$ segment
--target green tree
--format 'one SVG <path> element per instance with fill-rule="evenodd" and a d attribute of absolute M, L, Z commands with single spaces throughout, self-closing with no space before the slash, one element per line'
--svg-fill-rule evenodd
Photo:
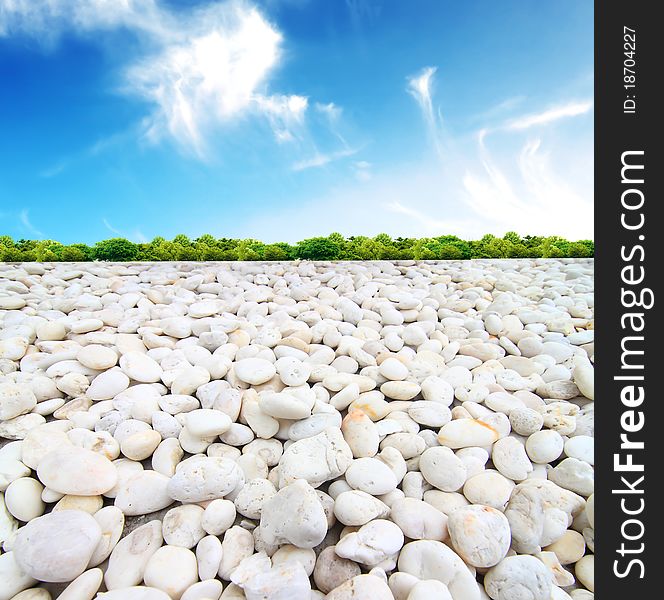
<path fill-rule="evenodd" d="M 63 248 L 60 254 L 60 260 L 67 262 L 83 262 L 89 260 L 88 256 L 84 250 L 80 248 L 80 245 L 70 245 Z"/>
<path fill-rule="evenodd" d="M 308 260 L 335 260 L 341 258 L 341 249 L 336 240 L 324 237 L 314 237 L 299 242 L 296 246 L 296 254 L 297 258 Z"/>
<path fill-rule="evenodd" d="M 581 258 L 594 256 L 594 242 L 590 240 L 569 241 L 559 236 L 544 237 L 527 235 L 522 238 L 515 232 L 507 232 L 501 239 L 489 233 L 478 240 L 467 241 L 452 235 L 446 235 L 433 238 L 392 238 L 384 232 L 373 237 L 359 236 L 344 237 L 339 233 L 335 232 L 326 237 L 309 238 L 298 242 L 295 246 L 285 243 L 266 244 L 256 239 L 215 238 L 209 234 L 202 235 L 193 241 L 184 234 L 179 234 L 171 241 L 159 236 L 148 243 L 136 244 L 123 238 L 115 238 L 98 242 L 92 247 L 82 244 L 63 245 L 55 240 L 14 240 L 9 236 L 0 236 L 0 261 L 83 261 L 94 260 L 117 261 L 181 261 L 288 260 L 298 259 L 313 260 L 453 260 L 480 258 L 513 258 L 566 257 Z"/>
<path fill-rule="evenodd" d="M 136 260 L 138 253 L 138 248 L 136 244 L 124 238 L 113 238 L 96 243 L 94 247 L 94 258 L 98 260 L 107 261 L 116 261 L 120 262 Z"/>
<path fill-rule="evenodd" d="M 521 238 L 516 232 L 512 231 L 509 231 L 511 232 L 507 232 L 503 237 L 503 240 L 507 241 L 514 245 L 518 245 L 522 243 Z"/>

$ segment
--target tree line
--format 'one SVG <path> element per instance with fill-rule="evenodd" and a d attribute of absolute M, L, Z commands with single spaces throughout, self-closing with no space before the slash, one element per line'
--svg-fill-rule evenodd
<path fill-rule="evenodd" d="M 260 261 L 321 260 L 455 260 L 482 258 L 581 258 L 594 256 L 594 242 L 590 240 L 569 241 L 561 237 L 522 236 L 512 231 L 501 237 L 488 234 L 477 240 L 464 240 L 452 235 L 422 238 L 393 238 L 383 233 L 373 237 L 359 236 L 345 237 L 338 233 L 333 233 L 326 237 L 312 237 L 293 244 L 281 243 L 267 244 L 255 239 L 216 238 L 208 234 L 192 239 L 182 234 L 176 235 L 171 241 L 159 236 L 147 243 L 136 243 L 120 237 L 100 241 L 92 245 L 79 243 L 66 245 L 53 240 L 14 240 L 9 236 L 0 236 L 0 262 L 49 262 L 60 261 L 73 262 L 96 261 Z"/>

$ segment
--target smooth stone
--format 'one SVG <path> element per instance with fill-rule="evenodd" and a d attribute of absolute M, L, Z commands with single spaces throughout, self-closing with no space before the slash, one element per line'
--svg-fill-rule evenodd
<path fill-rule="evenodd" d="M 312 575 L 316 564 L 317 558 L 316 552 L 312 549 L 308 549 L 298 548 L 292 545 L 288 544 L 280 547 L 271 557 L 272 565 L 276 566 L 284 564 L 288 562 L 296 562 L 302 565 L 308 577 Z"/>
<path fill-rule="evenodd" d="M 174 475 L 177 467 L 185 454 L 177 438 L 167 438 L 162 440 L 152 454 L 151 463 L 152 469 L 170 478 Z"/>
<path fill-rule="evenodd" d="M 66 432 L 60 429 L 50 426 L 47 424 L 29 431 L 23 441 L 21 461 L 35 471 L 37 469 L 42 458 L 50 452 L 71 444 L 70 440 Z"/>
<path fill-rule="evenodd" d="M 196 558 L 195 554 L 189 549 L 175 546 L 162 546 L 150 557 L 145 568 L 144 579 L 146 585 L 165 591 L 173 600 L 179 600 L 186 589 L 198 581 L 198 574 Z"/>
<path fill-rule="evenodd" d="M 19 526 L 18 522 L 12 514 L 6 509 L 4 494 L 0 494 L 0 545 L 4 544 L 6 540 L 12 539 Z"/>
<path fill-rule="evenodd" d="M 562 454 L 564 446 L 564 441 L 562 437 L 558 432 L 551 430 L 541 430 L 532 434 L 527 438 L 525 446 L 528 455 L 532 462 L 540 464 L 548 464 L 554 462 Z"/>
<path fill-rule="evenodd" d="M 48 590 L 44 588 L 30 588 L 21 592 L 16 595 L 11 597 L 11 600 L 52 600 L 52 597 Z M 0 598 L 4 598 L 2 595 Z"/>
<path fill-rule="evenodd" d="M 381 385 L 380 390 L 386 397 L 395 400 L 410 400 L 419 394 L 421 390 L 420 385 L 416 383 L 407 381 L 388 381 Z"/>
<path fill-rule="evenodd" d="M 92 600 L 95 596 L 101 585 L 103 578 L 103 571 L 97 568 L 93 568 L 83 573 L 79 576 L 66 587 L 58 597 L 58 600 Z"/>
<path fill-rule="evenodd" d="M 582 558 L 586 550 L 586 543 L 583 535 L 572 529 L 568 529 L 557 541 L 544 548 L 545 551 L 552 552 L 556 555 L 559 561 L 563 565 L 567 565 L 574 564 Z"/>
<path fill-rule="evenodd" d="M 236 511 L 234 503 L 228 500 L 222 499 L 214 499 L 205 508 L 203 516 L 201 521 L 201 525 L 206 533 L 216 536 L 220 536 L 233 525 L 236 515 Z"/>
<path fill-rule="evenodd" d="M 374 496 L 378 496 L 389 492 L 396 489 L 398 482 L 395 475 L 388 465 L 376 458 L 367 458 L 356 458 L 350 465 L 345 473 L 346 482 L 354 489 L 358 489 Z"/>
<path fill-rule="evenodd" d="M 265 393 L 261 395 L 258 403 L 260 408 L 265 414 L 278 419 L 286 419 L 297 420 L 306 418 L 310 416 L 313 403 L 307 397 L 285 393 Z"/>
<path fill-rule="evenodd" d="M 128 388 L 130 381 L 126 374 L 118 367 L 113 367 L 95 377 L 86 392 L 86 396 L 94 401 L 104 400 L 113 398 Z"/>
<path fill-rule="evenodd" d="M 159 589 L 146 586 L 131 586 L 112 590 L 99 594 L 97 597 L 98 600 L 171 600 L 171 597 L 165 592 Z"/>
<path fill-rule="evenodd" d="M 0 555 L 0 600 L 10 600 L 20 593 L 36 583 L 36 580 L 24 571 L 16 560 L 14 551 L 9 551 Z"/>
<path fill-rule="evenodd" d="M 177 546 L 191 549 L 205 536 L 205 532 L 201 525 L 204 509 L 200 506 L 192 504 L 187 504 L 171 509 L 166 513 L 162 522 L 162 532 L 165 543 L 172 546 Z"/>
<path fill-rule="evenodd" d="M 190 503 L 216 499 L 224 496 L 237 487 L 243 477 L 242 473 L 237 464 L 228 458 L 220 457 L 202 457 L 180 463 L 175 474 L 168 483 L 168 492 L 174 500 Z"/>
<path fill-rule="evenodd" d="M 34 393 L 27 387 L 8 381 L 2 381 L 0 384 L 0 421 L 7 421 L 31 411 L 37 405 L 37 400 Z"/>
<path fill-rule="evenodd" d="M 198 569 L 198 575 L 201 580 L 213 579 L 217 576 L 223 553 L 222 544 L 219 538 L 213 535 L 207 535 L 200 539 L 196 546 L 196 554 Z"/>
<path fill-rule="evenodd" d="M 421 500 L 414 498 L 402 498 L 391 504 L 390 519 L 399 526 L 405 536 L 413 540 L 424 539 L 444 541 L 448 536 L 448 517 L 443 513 L 431 505 Z"/>
<path fill-rule="evenodd" d="M 218 600 L 223 590 L 223 584 L 218 580 L 212 578 L 208 578 L 193 584 L 187 588 L 181 597 L 181 600 Z"/>
<path fill-rule="evenodd" d="M 428 401 L 415 401 L 407 408 L 408 415 L 416 422 L 421 425 L 434 428 L 441 427 L 445 425 L 451 421 L 451 411 L 444 404 Z"/>
<path fill-rule="evenodd" d="M 479 586 L 469 568 L 455 552 L 442 542 L 430 540 L 418 540 L 406 544 L 400 552 L 398 562 L 398 570 L 415 576 L 423 580 L 438 580 L 447 586 L 453 598 L 461 598 L 465 600 L 481 600 Z"/>
<path fill-rule="evenodd" d="M 111 368 L 117 364 L 118 358 L 118 354 L 111 348 L 95 344 L 90 344 L 82 348 L 78 353 L 76 358 L 80 363 L 89 368 L 97 370 L 103 370 Z"/>
<path fill-rule="evenodd" d="M 365 599 L 378 600 L 395 600 L 386 582 L 378 577 L 367 574 L 365 575 L 358 575 L 336 587 L 325 596 L 325 600 L 354 600 Z"/>
<path fill-rule="evenodd" d="M 311 596 L 311 586 L 306 572 L 301 564 L 293 562 L 274 566 L 269 570 L 257 574 L 242 586 L 247 600 L 261 600 L 265 598 L 272 598 L 276 600 L 292 598 L 294 600 L 309 600 Z"/>
<path fill-rule="evenodd" d="M 20 521 L 27 522 L 40 516 L 45 512 L 45 505 L 41 497 L 42 492 L 44 488 L 42 484 L 35 479 L 28 477 L 24 477 L 11 482 L 5 491 L 4 500 L 7 509 L 11 515 Z"/>
<path fill-rule="evenodd" d="M 251 532 L 239 526 L 232 526 L 224 535 L 222 545 L 222 558 L 219 567 L 218 574 L 221 579 L 230 580 L 233 572 L 241 563 L 245 559 L 251 557 L 254 553 L 255 546 L 254 537 Z"/>
<path fill-rule="evenodd" d="M 594 465 L 594 438 L 589 436 L 579 435 L 566 440 L 564 444 L 564 452 L 569 457 L 584 461 L 591 465 Z"/>
<path fill-rule="evenodd" d="M 497 441 L 492 448 L 491 458 L 494 465 L 499 472 L 505 477 L 514 481 L 521 481 L 527 478 L 529 474 L 533 471 L 533 467 L 527 454 L 523 443 L 513 437 L 508 436 Z"/>
<path fill-rule="evenodd" d="M 122 482 L 117 491 L 114 504 L 127 516 L 145 515 L 162 509 L 172 504 L 173 499 L 168 489 L 171 479 L 160 473 L 149 470 L 141 470 L 130 475 Z"/>
<path fill-rule="evenodd" d="M 0 359 L 3 359 L 13 361 L 19 361 L 25 354 L 30 344 L 27 339 L 20 337 L 12 337 L 4 339 L 0 339 Z"/>
<path fill-rule="evenodd" d="M 29 575 L 40 581 L 51 582 L 70 582 L 84 572 L 96 547 L 101 539 L 101 528 L 91 515 L 82 511 L 66 510 L 51 513 L 33 520 L 18 531 L 13 547 L 15 558 L 20 567 Z M 58 552 L 51 551 L 55 547 L 59 548 Z"/>
<path fill-rule="evenodd" d="M 141 431 L 134 433 L 123 439 L 120 445 L 120 449 L 123 455 L 131 460 L 140 461 L 144 460 L 151 456 L 162 440 L 161 435 L 150 428 L 149 430 Z"/>
<path fill-rule="evenodd" d="M 266 543 L 288 543 L 301 548 L 312 548 L 318 545 L 324 538 L 327 532 L 327 518 L 315 490 L 304 479 L 300 479 L 280 489 L 278 493 L 264 503 L 261 514 L 260 525 Z"/>
<path fill-rule="evenodd" d="M 498 472 L 491 470 L 484 470 L 468 479 L 464 485 L 463 489 L 463 493 L 470 502 L 474 504 L 480 504 L 492 507 L 502 511 L 509 500 L 515 483 Z"/>
<path fill-rule="evenodd" d="M 59 500 L 53 508 L 52 511 L 69 510 L 81 510 L 92 515 L 102 508 L 103 504 L 103 500 L 102 496 L 79 496 L 65 495 Z"/>
<path fill-rule="evenodd" d="M 444 446 L 429 448 L 422 453 L 419 462 L 419 467 L 422 474 L 426 481 L 435 487 L 443 491 L 453 492 L 461 488 L 467 479 L 467 468 L 461 459 L 448 447 Z"/>
<path fill-rule="evenodd" d="M 29 431 L 46 423 L 46 419 L 41 415 L 34 413 L 23 414 L 6 421 L 0 421 L 0 438 L 4 438 L 10 440 L 21 440 L 25 438 Z"/>
<path fill-rule="evenodd" d="M 509 549 L 511 541 L 511 535 L 509 523 L 505 516 L 498 510 L 485 505 L 471 505 L 465 507 L 461 507 L 452 512 L 447 523 L 452 544 L 456 552 L 471 566 L 485 568 L 495 566 L 505 557 Z"/>
<path fill-rule="evenodd" d="M 408 595 L 406 600 L 430 600 L 434 598 L 437 600 L 454 600 L 447 586 L 442 582 L 435 580 L 425 580 L 417 583 L 413 586 Z"/>
<path fill-rule="evenodd" d="M 141 583 L 143 579 L 145 568 L 151 556 L 161 547 L 163 542 L 161 521 L 154 520 L 136 528 L 118 542 L 110 554 L 108 565 L 104 575 L 104 581 L 108 590 L 120 589 L 135 586 Z"/>
<path fill-rule="evenodd" d="M 218 410 L 210 409 L 197 409 L 186 413 L 186 425 L 188 430 L 194 435 L 201 438 L 214 437 L 218 436 L 229 430 L 232 422 L 228 415 Z"/>
<path fill-rule="evenodd" d="M 508 556 L 487 572 L 484 578 L 484 586 L 487 593 L 492 600 L 517 600 L 523 597 L 524 592 L 533 600 L 550 600 L 553 586 L 553 576 L 546 566 L 535 557 L 526 555 Z"/>
<path fill-rule="evenodd" d="M 141 352 L 131 351 L 123 354 L 120 358 L 120 368 L 131 380 L 143 383 L 152 383 L 159 382 L 163 371 L 158 362 Z"/>
<path fill-rule="evenodd" d="M 71 446 L 52 451 L 45 455 L 39 462 L 37 473 L 40 481 L 48 488 L 64 494 L 97 496 L 105 493 L 116 485 L 118 478 L 117 471 L 112 462 L 100 454 L 81 448 Z"/>
<path fill-rule="evenodd" d="M 438 434 L 438 440 L 441 445 L 455 449 L 474 446 L 482 447 L 492 445 L 499 437 L 499 433 L 492 427 L 476 419 L 455 419 L 443 426 Z"/>
<path fill-rule="evenodd" d="M 101 530 L 101 538 L 90 559 L 88 567 L 93 567 L 99 565 L 107 559 L 121 538 L 124 528 L 125 520 L 124 515 L 121 510 L 114 506 L 106 506 L 97 511 L 93 516 L 99 525 Z"/>
<path fill-rule="evenodd" d="M 285 450 L 280 462 L 279 483 L 280 489 L 298 479 L 306 479 L 310 485 L 317 487 L 326 481 L 333 479 L 345 473 L 353 459 L 352 451 L 338 428 L 329 427 L 319 434 L 293 443 Z"/>
<path fill-rule="evenodd" d="M 380 436 L 375 424 L 364 412 L 358 409 L 350 408 L 346 416 L 341 423 L 341 431 L 353 454 L 354 458 L 372 457 L 376 455 L 379 448 Z"/>
<path fill-rule="evenodd" d="M 576 563 L 575 568 L 575 573 L 578 580 L 582 585 L 590 591 L 594 592 L 594 554 L 587 554 Z"/>
<path fill-rule="evenodd" d="M 552 469 L 548 473 L 548 479 L 563 488 L 586 497 L 591 495 L 594 490 L 594 470 L 592 466 L 586 462 L 573 458 L 565 458 Z"/>
<path fill-rule="evenodd" d="M 368 567 L 374 567 L 400 551 L 404 543 L 404 535 L 399 526 L 391 521 L 382 519 L 376 519 L 364 525 L 357 530 L 342 537 L 336 545 L 335 550 L 338 556 L 358 562 Z"/>
<path fill-rule="evenodd" d="M 408 368 L 405 364 L 396 358 L 388 358 L 380 363 L 379 370 L 380 374 L 387 379 L 393 381 L 400 381 L 406 379 L 409 373 Z"/>
<path fill-rule="evenodd" d="M 327 546 L 318 556 L 313 573 L 313 579 L 318 589 L 325 594 L 342 585 L 347 581 L 361 574 L 361 570 L 358 564 L 350 560 L 342 558 L 336 554 L 334 546 Z"/>
<path fill-rule="evenodd" d="M 594 368 L 591 362 L 587 358 L 580 356 L 575 356 L 573 360 L 573 373 L 572 371 L 573 380 L 581 393 L 587 398 L 594 401 Z"/>
<path fill-rule="evenodd" d="M 238 361 L 234 365 L 234 372 L 239 380 L 252 385 L 259 385 L 268 381 L 274 377 L 276 373 L 276 368 L 274 364 L 267 360 L 259 358 L 247 358 Z"/>
<path fill-rule="evenodd" d="M 350 526 L 360 526 L 365 524 L 374 519 L 387 517 L 390 512 L 390 507 L 377 498 L 370 494 L 360 490 L 349 490 L 336 496 L 334 503 L 334 514 L 339 521 L 345 525 Z"/>

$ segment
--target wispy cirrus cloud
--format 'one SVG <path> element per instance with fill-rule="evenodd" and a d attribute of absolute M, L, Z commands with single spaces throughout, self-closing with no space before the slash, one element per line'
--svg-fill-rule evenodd
<path fill-rule="evenodd" d="M 440 157 L 443 158 L 443 147 L 441 129 L 442 118 L 439 111 L 434 111 L 432 99 L 433 92 L 432 88 L 435 75 L 437 71 L 437 67 L 428 66 L 424 68 L 418 73 L 407 78 L 408 83 L 407 88 L 408 93 L 413 96 L 419 105 L 421 110 L 427 127 L 428 133 Z"/>
<path fill-rule="evenodd" d="M 481 171 L 467 169 L 463 176 L 466 202 L 474 213 L 498 227 L 503 231 L 514 230 L 551 234 L 557 232 L 574 239 L 591 237 L 593 217 L 592 184 L 591 177 L 585 180 L 572 180 L 561 175 L 564 169 L 545 148 L 541 138 L 528 139 L 523 143 L 516 158 L 516 170 L 498 166 L 479 135 L 478 141 L 481 160 Z M 591 163 L 588 170 L 592 172 Z"/>
<path fill-rule="evenodd" d="M 120 231 L 113 227 L 106 218 L 102 218 L 102 222 L 105 227 L 112 233 L 118 235 L 122 235 Z"/>
<path fill-rule="evenodd" d="M 20 211 L 19 216 L 19 220 L 25 231 L 30 235 L 39 238 L 43 237 L 43 233 L 36 227 L 31 223 L 29 216 L 29 211 L 26 207 Z"/>
<path fill-rule="evenodd" d="M 528 114 L 509 120 L 504 126 L 507 130 L 524 130 L 535 126 L 548 124 L 564 118 L 574 117 L 588 113 L 593 108 L 593 102 L 588 100 L 577 102 L 570 102 L 550 108 L 538 113 Z"/>
<path fill-rule="evenodd" d="M 116 236 L 124 237 L 132 241 L 139 243 L 145 243 L 149 241 L 146 236 L 142 233 L 140 229 L 135 229 L 130 233 L 128 234 L 118 229 L 111 224 L 106 217 L 102 218 L 102 222 L 105 228 L 110 232 Z"/>
<path fill-rule="evenodd" d="M 358 153 L 361 149 L 357 148 L 347 148 L 338 151 L 326 154 L 318 153 L 312 157 L 297 162 L 292 165 L 292 171 L 301 171 L 312 168 L 321 167 L 338 160 L 352 156 Z"/>
<path fill-rule="evenodd" d="M 367 161 L 357 161 L 353 163 L 356 180 L 363 182 L 367 182 L 371 180 L 373 176 L 371 169 L 372 165 Z"/>
<path fill-rule="evenodd" d="M 418 101 L 426 127 L 437 156 L 432 157 L 431 169 L 440 170 L 437 180 L 443 194 L 453 201 L 455 212 L 471 211 L 478 223 L 484 223 L 485 231 L 503 231 L 514 230 L 544 233 L 561 232 L 571 237 L 587 237 L 592 231 L 592 177 L 586 176 L 593 171 L 586 164 L 585 174 L 577 175 L 576 179 L 562 175 L 569 166 L 562 164 L 561 157 L 578 155 L 575 148 L 569 148 L 552 154 L 543 137 L 523 138 L 535 127 L 555 124 L 564 120 L 585 115 L 592 110 L 593 101 L 563 101 L 542 110 L 535 109 L 507 119 L 504 114 L 525 103 L 526 97 L 517 95 L 478 115 L 477 120 L 490 121 L 503 114 L 503 124 L 484 127 L 477 132 L 475 146 L 468 147 L 458 140 L 449 140 L 457 149 L 456 155 L 449 158 L 455 168 L 444 169 L 440 162 L 442 143 L 439 114 L 434 109 L 433 78 L 436 73 L 436 67 L 427 67 L 409 78 L 408 92 Z M 385 205 L 388 210 L 401 214 L 428 230 L 451 231 L 437 216 L 437 208 L 429 202 L 416 199 L 407 206 L 399 201 Z M 500 136 L 501 152 L 500 160 L 496 160 L 487 143 L 488 137 Z"/>
<path fill-rule="evenodd" d="M 422 226 L 425 231 L 441 231 L 445 229 L 445 222 L 436 218 L 432 215 L 428 214 L 409 206 L 405 206 L 400 202 L 394 200 L 387 204 L 385 208 L 392 212 L 405 215 L 415 220 Z"/>

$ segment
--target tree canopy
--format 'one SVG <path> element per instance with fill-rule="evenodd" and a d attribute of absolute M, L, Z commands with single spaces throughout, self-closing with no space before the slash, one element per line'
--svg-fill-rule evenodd
<path fill-rule="evenodd" d="M 561 237 L 521 236 L 515 232 L 508 232 L 502 238 L 488 234 L 477 240 L 464 240 L 452 235 L 427 238 L 393 238 L 383 232 L 373 237 L 359 236 L 346 237 L 336 232 L 326 237 L 316 237 L 305 239 L 294 244 L 284 243 L 266 243 L 253 239 L 217 238 L 207 233 L 193 240 L 182 233 L 169 240 L 159 236 L 146 243 L 136 243 L 123 238 L 114 238 L 100 241 L 91 246 L 80 243 L 66 245 L 53 240 L 14 240 L 9 236 L 0 236 L 0 262 L 52 261 L 78 262 L 89 261 L 252 261 L 325 260 L 460 260 L 480 258 L 581 258 L 594 256 L 594 242 L 590 240 L 569 241 Z"/>

